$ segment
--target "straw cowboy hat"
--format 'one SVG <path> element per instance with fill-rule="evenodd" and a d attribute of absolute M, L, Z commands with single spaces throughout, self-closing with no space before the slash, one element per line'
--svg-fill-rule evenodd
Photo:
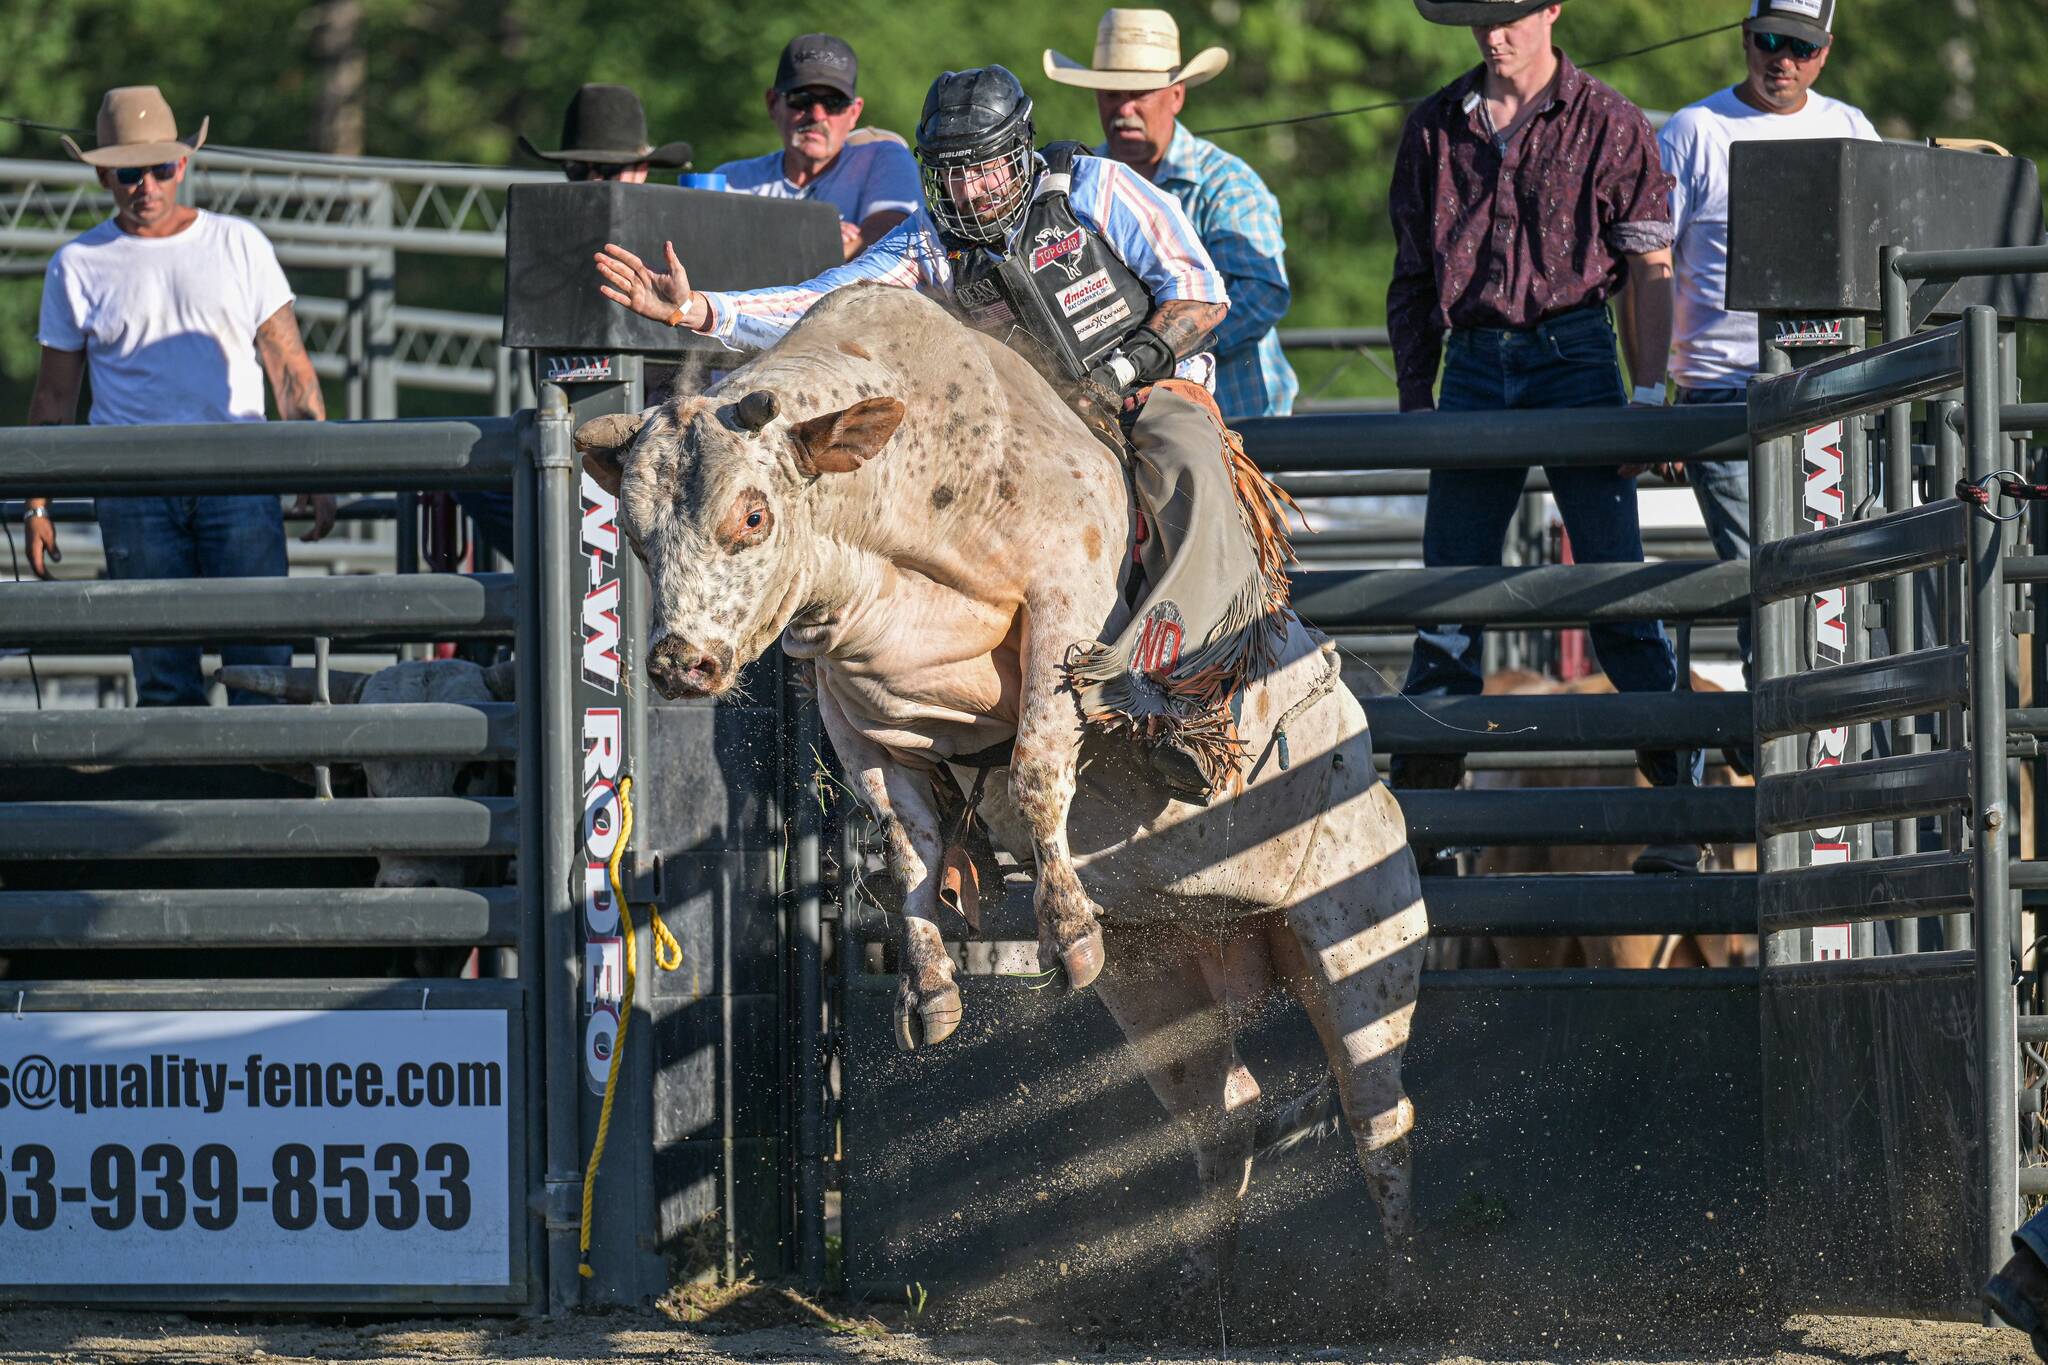
<path fill-rule="evenodd" d="M 669 168 L 688 167 L 694 151 L 688 142 L 672 141 L 655 147 L 648 142 L 645 109 L 634 90 L 621 85 L 591 83 L 580 86 L 565 112 L 561 134 L 562 150 L 543 151 L 522 134 L 517 138 L 519 146 L 532 157 L 557 163 L 574 162 L 606 166 L 632 165 L 645 160 L 652 166 Z"/>
<path fill-rule="evenodd" d="M 179 139 L 174 114 L 157 86 L 131 86 L 111 89 L 105 94 L 96 119 L 96 149 L 84 152 L 69 135 L 60 138 L 70 156 L 94 167 L 123 168 L 151 166 L 186 158 L 204 144 L 210 119 L 203 118 L 196 133 Z"/>
<path fill-rule="evenodd" d="M 1508 24 L 1560 0 L 1415 0 L 1416 9 L 1426 19 L 1435 23 L 1454 26 L 1493 25 Z"/>
<path fill-rule="evenodd" d="M 1054 82 L 1091 89 L 1126 91 L 1161 89 L 1179 82 L 1195 87 L 1223 72 L 1229 61 L 1229 52 L 1217 45 L 1202 50 L 1190 62 L 1182 63 L 1179 29 L 1173 17 L 1163 10 L 1111 8 L 1105 14 L 1098 27 L 1092 65 L 1085 66 L 1049 48 L 1043 54 L 1044 73 Z"/>

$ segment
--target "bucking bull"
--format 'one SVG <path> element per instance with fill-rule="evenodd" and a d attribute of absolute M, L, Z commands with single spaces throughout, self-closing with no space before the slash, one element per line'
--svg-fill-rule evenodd
<path fill-rule="evenodd" d="M 1129 742 L 1085 733 L 1060 665 L 1076 643 L 1111 638 L 1124 623 L 1135 528 L 1124 470 L 1024 359 L 910 290 L 854 285 L 825 297 L 780 342 L 702 394 L 579 429 L 587 472 L 621 498 L 621 521 L 654 586 L 648 674 L 665 697 L 719 696 L 779 636 L 790 656 L 814 661 L 818 702 L 833 749 L 882 826 L 905 905 L 894 1026 L 903 1049 L 943 1041 L 961 1021 L 961 998 L 936 920 L 952 762 L 1015 740 L 978 809 L 999 842 L 1034 870 L 1042 964 L 1096 990 L 1134 1048 L 1150 1086 L 1193 1143 L 1211 1241 L 1189 1251 L 1190 1270 L 1225 1274 L 1251 1158 L 1258 1086 L 1234 1051 L 1231 1023 L 1278 979 L 1303 1003 L 1323 1043 L 1391 1252 L 1411 1230 L 1407 1136 L 1415 1117 L 1400 1077 L 1428 927 L 1401 811 L 1374 770 L 1365 715 L 1339 679 L 1335 650 L 1294 620 L 1277 663 L 1243 697 L 1244 778 L 1207 809 L 1169 798 Z"/>

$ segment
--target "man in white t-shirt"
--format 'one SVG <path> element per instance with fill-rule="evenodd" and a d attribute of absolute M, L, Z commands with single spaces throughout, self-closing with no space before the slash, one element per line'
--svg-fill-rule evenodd
<path fill-rule="evenodd" d="M 70 155 L 95 167 L 114 200 L 115 216 L 60 247 L 47 266 L 38 335 L 43 352 L 28 419 L 30 425 L 73 424 L 82 381 L 90 371 L 95 426 L 264 421 L 264 376 L 268 375 L 282 418 L 324 420 L 324 399 L 296 323 L 290 289 L 267 238 L 250 222 L 181 206 L 176 196 L 190 157 L 205 141 L 206 121 L 191 138 L 178 139 L 173 112 L 154 86 L 118 88 L 107 93 L 97 117 L 97 148 L 87 153 L 65 137 Z M 110 576 L 119 579 L 285 576 L 283 513 L 276 495 L 101 497 L 96 506 Z M 205 705 L 197 645 L 132 649 L 137 694 L 141 705 Z M 48 563 L 61 561 L 44 499 L 29 499 L 23 525 L 31 570 L 47 579 Z M 289 645 L 228 645 L 220 651 L 226 664 L 289 664 Z M 300 496 L 293 513 L 315 518 L 307 541 L 326 536 L 336 515 L 332 496 Z M 231 691 L 234 703 L 266 700 Z"/>
<path fill-rule="evenodd" d="M 1752 0 L 1752 12 L 1743 24 L 1748 73 L 1743 82 L 1680 110 L 1666 123 L 1659 140 L 1664 167 L 1675 180 L 1672 195 L 1676 305 L 1670 371 L 1679 404 L 1744 402 L 1747 380 L 1760 369 L 1756 314 L 1725 308 L 1728 243 L 1729 147 L 1736 141 L 1841 138 L 1877 140 L 1876 130 L 1860 110 L 1809 89 L 1827 64 L 1836 0 Z M 1748 559 L 1750 552 L 1749 474 L 1746 461 L 1688 461 L 1684 468 L 1717 551 L 1723 559 Z M 1738 632 L 1745 669 L 1750 657 L 1750 627 L 1745 621 Z"/>
<path fill-rule="evenodd" d="M 858 63 L 850 46 L 833 35 L 812 33 L 793 38 L 780 56 L 774 84 L 766 93 L 767 109 L 784 142 L 782 150 L 717 166 L 731 191 L 788 199 L 815 199 L 833 204 L 840 212 L 844 258 L 852 259 L 916 211 L 923 201 L 919 169 L 905 144 L 888 136 L 848 142 L 864 107 L 856 92 Z"/>

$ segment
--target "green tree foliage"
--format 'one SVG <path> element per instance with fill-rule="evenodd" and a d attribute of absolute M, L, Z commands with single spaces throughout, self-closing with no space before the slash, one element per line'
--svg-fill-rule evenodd
<path fill-rule="evenodd" d="M 582 80 L 624 81 L 644 96 L 654 137 L 692 140 L 700 168 L 773 146 L 762 100 L 780 44 L 799 31 L 839 32 L 861 53 L 868 122 L 909 133 L 934 72 L 998 60 L 1018 71 L 1039 101 L 1041 136 L 1098 136 L 1089 95 L 1044 80 L 1038 55 L 1047 45 L 1086 59 L 1100 9 L 1095 5 L 1031 6 L 962 0 L 854 7 L 799 0 L 772 7 L 699 0 L 359 0 L 366 60 L 365 147 L 374 155 L 499 164 L 514 162 L 516 132 L 551 146 L 566 97 Z M 305 148 L 320 80 L 312 65 L 309 7 L 280 0 L 22 0 L 0 8 L 0 114 L 89 127 L 100 91 L 113 84 L 157 82 L 187 121 L 209 113 L 216 143 Z M 2027 156 L 2048 152 L 2048 7 L 2035 0 L 1863 0 L 1843 7 L 1839 43 L 1819 88 L 1862 106 L 1887 134 L 1988 136 Z M 1195 130 L 1423 96 L 1476 60 L 1469 33 L 1422 22 L 1409 0 L 1205 0 L 1174 6 L 1188 50 L 1220 42 L 1234 54 L 1226 74 L 1192 93 L 1184 119 Z M 1279 196 L 1287 222 L 1297 326 L 1368 325 L 1381 319 L 1390 253 L 1384 191 L 1404 108 L 1224 135 L 1217 140 L 1257 166 Z M 1558 32 L 1565 49 L 1583 63 L 1740 20 L 1747 0 L 1568 0 Z M 1741 76 L 1740 35 L 1731 31 L 1617 61 L 1597 73 L 1649 110 L 1672 110 Z M 38 279 L 0 280 L 0 404 L 25 405 Z M 438 263 L 403 275 L 399 295 L 407 303 L 494 310 L 495 271 Z M 0 125 L 0 155 L 60 157 L 54 136 Z"/>

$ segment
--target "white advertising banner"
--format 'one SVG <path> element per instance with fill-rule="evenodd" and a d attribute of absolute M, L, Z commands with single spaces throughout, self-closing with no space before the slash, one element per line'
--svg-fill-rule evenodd
<path fill-rule="evenodd" d="M 0 1285 L 506 1285 L 510 1279 L 508 1020 L 503 1010 L 0 1012 Z"/>

